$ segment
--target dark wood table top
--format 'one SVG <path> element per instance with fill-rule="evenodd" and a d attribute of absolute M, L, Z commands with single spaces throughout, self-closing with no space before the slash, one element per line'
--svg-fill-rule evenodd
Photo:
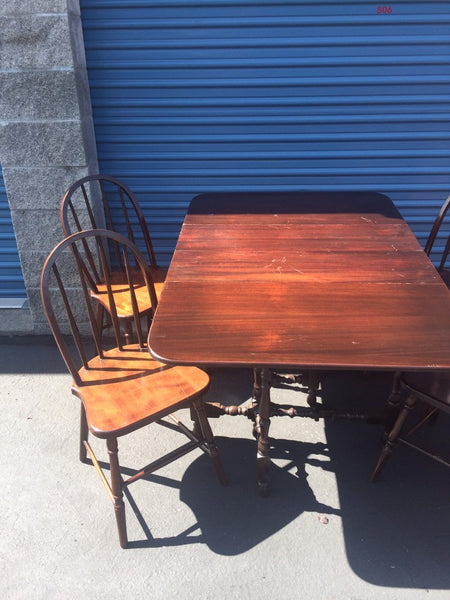
<path fill-rule="evenodd" d="M 374 193 L 269 193 L 202 195 L 193 200 L 186 217 L 149 335 L 149 346 L 153 355 L 166 363 L 211 366 L 243 366 L 285 368 L 413 370 L 450 369 L 450 294 L 410 229 L 388 197 Z"/>

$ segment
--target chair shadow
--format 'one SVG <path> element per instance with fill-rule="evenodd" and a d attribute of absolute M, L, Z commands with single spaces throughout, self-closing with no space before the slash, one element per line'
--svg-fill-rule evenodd
<path fill-rule="evenodd" d="M 359 577 L 375 585 L 405 588 L 450 589 L 450 513 L 449 509 L 450 479 L 445 468 L 410 448 L 398 446 L 376 483 L 370 483 L 370 476 L 382 447 L 383 427 L 353 422 L 328 422 L 325 427 L 332 469 L 335 473 L 340 501 L 345 547 L 350 566 Z M 327 408 L 336 408 L 344 400 L 347 407 L 353 405 L 360 410 L 363 403 L 369 413 L 379 412 L 389 394 L 392 378 L 389 374 L 327 373 L 322 382 L 322 401 Z M 450 421 L 448 415 L 441 414 L 435 426 L 423 428 L 424 444 L 434 445 L 437 450 L 450 450 L 448 428 Z"/>
<path fill-rule="evenodd" d="M 125 494 L 147 539 L 129 541 L 129 548 L 172 546 L 197 543 L 204 543 L 215 553 L 229 556 L 244 553 L 283 528 L 305 511 L 313 511 L 324 514 L 336 514 L 336 510 L 317 501 L 307 481 L 306 464 L 320 464 L 326 469 L 329 464 L 327 447 L 322 443 L 305 443 L 280 439 L 274 440 L 271 455 L 276 462 L 272 464 L 271 471 L 272 492 L 268 498 L 258 498 L 256 485 L 255 441 L 251 439 L 216 437 L 226 472 L 230 478 L 230 484 L 224 487 L 215 482 L 209 458 L 203 455 L 193 461 L 184 473 L 180 486 L 180 500 L 186 504 L 195 516 L 197 523 L 174 537 L 154 538 L 128 488 Z M 175 484 L 155 475 L 150 475 L 147 479 L 167 485 Z M 211 480 L 211 485 L 205 486 L 206 480 Z"/>

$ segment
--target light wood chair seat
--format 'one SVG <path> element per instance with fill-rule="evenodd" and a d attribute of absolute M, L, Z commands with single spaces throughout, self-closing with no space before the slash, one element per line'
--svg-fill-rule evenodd
<path fill-rule="evenodd" d="M 118 436 L 124 435 L 164 416 L 169 413 L 189 404 L 190 400 L 208 388 L 209 380 L 207 373 L 195 367 L 170 367 L 152 358 L 147 350 L 141 350 L 138 344 L 124 346 L 121 351 L 116 348 L 103 352 L 103 358 L 96 356 L 88 362 L 88 369 L 83 367 L 78 371 L 82 385 L 73 384 L 71 391 L 83 401 L 89 430 L 98 437 L 103 438 L 113 435 Z"/>
<path fill-rule="evenodd" d="M 129 319 L 133 313 L 130 301 L 129 285 L 124 271 L 113 271 L 111 274 L 111 284 L 109 288 L 112 292 L 117 312 L 117 316 L 121 319 Z M 156 307 L 153 307 L 152 302 L 146 287 L 142 279 L 139 269 L 131 269 L 132 283 L 135 293 L 138 306 L 138 310 L 141 316 L 151 315 Z M 108 285 L 101 279 L 91 291 L 91 297 L 98 301 L 108 313 L 111 313 L 111 304 L 108 292 Z M 167 270 L 159 267 L 153 268 L 149 268 L 157 299 L 159 300 L 165 281 Z"/>

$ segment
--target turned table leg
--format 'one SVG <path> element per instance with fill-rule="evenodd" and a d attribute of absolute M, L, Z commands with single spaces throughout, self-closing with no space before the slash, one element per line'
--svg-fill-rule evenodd
<path fill-rule="evenodd" d="M 269 369 L 262 369 L 260 372 L 261 392 L 255 418 L 255 429 L 257 440 L 257 479 L 258 493 L 262 496 L 267 496 L 269 492 L 270 446 L 269 438 L 270 414 L 270 388 L 271 374 Z"/>
<path fill-rule="evenodd" d="M 253 371 L 253 376 L 254 380 L 253 385 L 253 390 L 252 397 L 254 402 L 259 403 L 261 397 L 261 393 L 262 383 L 261 378 L 262 374 L 262 370 L 258 368 L 254 368 Z"/>

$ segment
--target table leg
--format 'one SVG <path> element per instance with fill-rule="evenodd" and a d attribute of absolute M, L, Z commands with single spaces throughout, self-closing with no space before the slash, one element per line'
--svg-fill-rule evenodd
<path fill-rule="evenodd" d="M 254 382 L 253 385 L 253 390 L 252 397 L 254 402 L 259 403 L 261 396 L 261 389 L 262 383 L 261 378 L 262 374 L 262 370 L 258 368 L 254 368 L 253 371 Z"/>
<path fill-rule="evenodd" d="M 261 392 L 258 405 L 256 409 L 255 425 L 255 429 L 257 440 L 257 479 L 258 493 L 262 496 L 267 496 L 269 492 L 270 447 L 269 438 L 270 414 L 270 391 L 271 373 L 269 369 L 260 369 Z"/>

